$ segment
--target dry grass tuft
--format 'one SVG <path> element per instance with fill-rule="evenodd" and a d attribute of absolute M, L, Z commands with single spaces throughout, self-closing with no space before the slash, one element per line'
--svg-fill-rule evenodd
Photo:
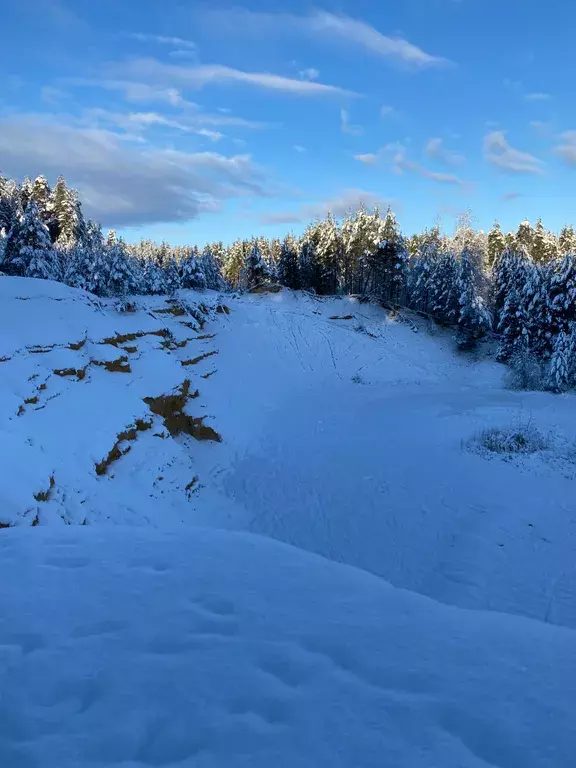
<path fill-rule="evenodd" d="M 259 285 L 255 286 L 248 291 L 251 294 L 276 293 L 278 293 L 282 290 L 282 286 L 278 284 L 272 284 L 266 283 Z"/>
<path fill-rule="evenodd" d="M 228 315 L 230 314 L 230 310 L 227 306 L 223 304 L 219 304 L 216 308 L 216 312 L 220 314 L 224 314 Z"/>
<path fill-rule="evenodd" d="M 77 351 L 83 348 L 86 343 L 87 338 L 84 338 L 84 339 L 78 342 L 68 344 L 69 349 L 76 351 Z"/>
<path fill-rule="evenodd" d="M 4 529 L 13 527 L 13 524 L 11 523 L 5 523 L 1 521 L 0 522 L 0 529 Z"/>
<path fill-rule="evenodd" d="M 6 356 L 4 357 L 0 357 L 0 363 L 6 362 L 12 359 L 10 356 Z"/>
<path fill-rule="evenodd" d="M 211 351 L 192 359 L 185 361 L 181 361 L 181 366 L 186 366 L 195 365 L 204 359 L 218 354 L 218 351 Z"/>
<path fill-rule="evenodd" d="M 131 354 L 135 353 L 138 351 L 138 347 L 136 346 L 125 346 L 124 345 L 123 350 Z"/>
<path fill-rule="evenodd" d="M 55 369 L 52 373 L 61 377 L 76 376 L 78 381 L 80 381 L 84 379 L 86 375 L 87 366 L 81 369 L 70 368 L 60 369 Z"/>
<path fill-rule="evenodd" d="M 328 319 L 333 320 L 350 320 L 354 319 L 354 316 L 352 315 L 339 316 L 335 315 L 336 316 L 332 316 Z"/>
<path fill-rule="evenodd" d="M 205 334 L 196 337 L 195 340 L 210 340 L 216 337 L 216 334 Z"/>
<path fill-rule="evenodd" d="M 187 314 L 186 310 L 181 306 L 177 305 L 173 305 L 173 306 L 166 308 L 151 310 L 157 314 L 169 314 L 175 317 L 183 316 Z"/>
<path fill-rule="evenodd" d="M 212 371 L 207 373 L 203 375 L 202 376 L 203 379 L 208 379 L 218 371 L 214 370 Z"/>

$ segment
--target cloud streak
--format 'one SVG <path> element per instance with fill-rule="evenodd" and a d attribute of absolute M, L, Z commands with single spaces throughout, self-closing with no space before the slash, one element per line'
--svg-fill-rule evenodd
<path fill-rule="evenodd" d="M 270 190 L 264 171 L 246 154 L 227 156 L 214 152 L 184 152 L 125 141 L 116 133 L 104 129 L 89 128 L 44 115 L 23 114 L 0 118 L 0 150 L 4 172 L 17 178 L 44 173 L 54 180 L 61 173 L 80 190 L 86 212 L 108 226 L 134 226 L 153 223 L 185 221 L 195 218 L 202 213 L 219 210 L 225 199 L 237 197 L 269 196 Z"/>
<path fill-rule="evenodd" d="M 446 58 L 430 54 L 418 46 L 401 37 L 392 37 L 383 34 L 367 22 L 342 14 L 337 14 L 322 10 L 316 10 L 306 15 L 299 15 L 287 13 L 262 13 L 240 8 L 232 9 L 228 8 L 224 10 L 205 10 L 203 15 L 210 24 L 217 24 L 220 30 L 236 35 L 251 34 L 255 36 L 292 33 L 328 42 L 343 43 L 369 53 L 415 69 L 423 69 L 443 67 L 452 64 Z"/>
<path fill-rule="evenodd" d="M 156 43 L 170 46 L 181 49 L 186 49 L 190 51 L 195 51 L 197 47 L 195 43 L 192 41 L 178 37 L 167 36 L 132 32 L 133 33 L 128 33 L 128 37 L 144 43 Z"/>
<path fill-rule="evenodd" d="M 266 214 L 260 218 L 260 222 L 265 225 L 300 223 L 307 222 L 317 218 L 324 218 L 330 213 L 338 218 L 342 217 L 350 210 L 357 210 L 362 203 L 369 209 L 378 206 L 383 209 L 393 202 L 375 193 L 357 188 L 346 188 L 334 197 L 326 200 L 304 205 L 295 210 Z"/>
<path fill-rule="evenodd" d="M 449 167 L 453 167 L 458 166 L 464 163 L 466 159 L 461 153 L 447 149 L 444 145 L 442 138 L 434 137 L 427 142 L 425 150 L 426 154 L 429 158 Z"/>
<path fill-rule="evenodd" d="M 208 85 L 221 84 L 230 84 L 251 86 L 263 89 L 282 92 L 297 96 L 317 97 L 328 96 L 356 96 L 357 94 L 339 87 L 309 80 L 295 79 L 268 73 L 247 72 L 223 65 L 197 65 L 189 66 L 166 64 L 152 58 L 140 58 L 116 65 L 112 68 L 114 73 L 121 78 L 162 85 L 164 88 L 176 86 L 199 90 Z"/>
<path fill-rule="evenodd" d="M 360 135 L 364 132 L 361 126 L 352 124 L 350 122 L 348 109 L 341 109 L 340 114 L 340 124 L 342 132 L 351 135 Z"/>
<path fill-rule="evenodd" d="M 505 173 L 512 174 L 522 174 L 541 175 L 543 172 L 543 161 L 530 154 L 513 148 L 507 141 L 505 131 L 493 131 L 484 136 L 484 156 L 487 161 Z"/>

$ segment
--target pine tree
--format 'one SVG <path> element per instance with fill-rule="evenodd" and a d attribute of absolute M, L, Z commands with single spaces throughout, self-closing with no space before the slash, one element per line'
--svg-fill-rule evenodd
<path fill-rule="evenodd" d="M 21 201 L 20 190 L 17 184 L 13 180 L 0 176 L 0 231 L 4 231 L 5 237 L 9 233 L 15 221 L 19 219 L 23 214 L 23 210 L 21 206 Z"/>
<path fill-rule="evenodd" d="M 501 336 L 498 354 L 498 359 L 504 362 L 510 361 L 516 355 L 525 354 L 527 350 L 531 350 L 530 327 L 530 320 L 527 309 L 527 298 L 525 290 L 528 271 L 528 264 L 526 260 L 518 259 L 509 265 L 510 271 L 507 282 L 507 291 L 499 318 L 497 329 Z"/>
<path fill-rule="evenodd" d="M 2 269 L 9 275 L 26 275 L 32 261 L 36 272 L 41 272 L 40 260 L 45 259 L 50 263 L 47 267 L 48 272 L 54 264 L 50 236 L 47 228 L 40 219 L 37 206 L 33 199 L 30 199 L 22 219 L 15 221 L 7 239 Z"/>
<path fill-rule="evenodd" d="M 94 250 L 84 245 L 78 244 L 68 251 L 64 269 L 63 281 L 68 285 L 77 288 L 89 291 L 93 291 L 92 278 L 92 273 L 95 257 Z"/>
<path fill-rule="evenodd" d="M 458 298 L 459 310 L 458 314 L 459 338 L 461 344 L 481 338 L 490 328 L 490 316 L 485 306 L 479 289 L 481 278 L 478 267 L 475 263 L 474 256 L 468 248 L 464 248 L 460 260 L 460 267 L 458 277 Z"/>
<path fill-rule="evenodd" d="M 528 258 L 524 250 L 516 248 L 512 249 L 506 249 L 496 260 L 493 265 L 492 272 L 492 303 L 494 318 L 494 327 L 499 326 L 506 299 L 512 288 L 516 287 L 516 281 L 519 275 L 521 276 L 522 286 L 524 289 L 525 277 L 524 267 L 528 264 Z"/>
<path fill-rule="evenodd" d="M 70 248 L 78 244 L 87 244 L 88 240 L 86 225 L 78 196 L 76 191 L 68 188 L 63 177 L 59 177 L 52 193 L 49 209 L 51 214 L 48 225 L 51 233 L 52 240 L 60 245 Z"/>
<path fill-rule="evenodd" d="M 339 292 L 339 276 L 343 262 L 343 244 L 336 221 L 330 213 L 326 219 L 317 225 L 316 253 L 321 277 L 321 281 L 317 292 L 326 295 L 333 295 Z"/>
<path fill-rule="evenodd" d="M 530 254 L 533 261 L 538 264 L 544 264 L 551 260 L 557 256 L 557 244 L 553 233 L 546 231 L 543 226 L 542 220 L 539 219 L 533 232 L 532 244 Z"/>
<path fill-rule="evenodd" d="M 259 248 L 257 242 L 254 242 L 244 261 L 240 282 L 242 289 L 249 289 L 263 283 L 267 282 L 270 278 L 270 274 L 267 266 L 263 259 Z"/>
<path fill-rule="evenodd" d="M 528 331 L 533 352 L 541 358 L 548 358 L 552 351 L 555 329 L 549 291 L 549 281 L 550 269 L 548 265 L 540 265 L 526 263 L 526 277 L 524 285 L 524 293 L 529 321 L 528 326 Z"/>
<path fill-rule="evenodd" d="M 492 268 L 497 258 L 500 257 L 506 248 L 506 242 L 499 223 L 496 221 L 487 236 L 487 255 L 488 267 Z"/>
<path fill-rule="evenodd" d="M 298 259 L 301 289 L 316 293 L 321 282 L 320 269 L 318 262 L 314 240 L 303 239 L 300 244 L 300 249 Z"/>
<path fill-rule="evenodd" d="M 435 262 L 430 275 L 429 286 L 429 302 L 431 314 L 441 323 L 450 325 L 457 321 L 459 312 L 459 296 L 458 287 L 460 263 L 451 251 L 444 251 Z"/>
<path fill-rule="evenodd" d="M 166 291 L 172 297 L 181 286 L 180 274 L 177 263 L 173 256 L 169 258 L 165 271 L 165 279 Z"/>
<path fill-rule="evenodd" d="M 206 277 L 199 259 L 195 255 L 191 249 L 182 260 L 180 266 L 181 287 L 187 289 L 202 291 L 206 290 Z"/>
<path fill-rule="evenodd" d="M 154 259 L 150 258 L 146 262 L 144 269 L 143 284 L 143 289 L 145 293 L 156 295 L 167 294 L 167 289 L 164 270 L 160 267 Z"/>
<path fill-rule="evenodd" d="M 46 177 L 40 174 L 33 182 L 31 195 L 35 202 L 36 202 L 41 220 L 48 226 L 52 216 L 52 193 Z"/>
<path fill-rule="evenodd" d="M 411 307 L 417 311 L 427 314 L 431 313 L 431 285 L 432 275 L 439 258 L 439 250 L 437 245 L 434 241 L 427 244 L 419 242 L 418 248 L 420 249 L 412 259 L 412 263 L 409 278 L 409 303 Z"/>
<path fill-rule="evenodd" d="M 525 250 L 529 254 L 531 253 L 534 236 L 534 230 L 529 221 L 525 220 L 520 223 L 515 236 L 516 246 Z"/>
<path fill-rule="evenodd" d="M 568 254 L 556 266 L 551 275 L 550 282 L 551 307 L 557 331 L 566 330 L 568 323 L 576 321 L 576 254 Z"/>
<path fill-rule="evenodd" d="M 241 275 L 245 259 L 249 252 L 249 245 L 246 241 L 236 240 L 230 247 L 225 254 L 224 263 L 222 270 L 223 275 L 228 282 L 235 287 L 239 285 L 241 280 Z"/>
<path fill-rule="evenodd" d="M 200 265 L 204 276 L 206 287 L 208 290 L 222 291 L 226 289 L 226 284 L 220 270 L 219 265 L 212 246 L 206 246 L 200 258 Z"/>
<path fill-rule="evenodd" d="M 32 198 L 33 186 L 33 182 L 29 177 L 25 177 L 25 178 L 21 184 L 19 190 L 21 201 L 21 207 L 22 211 L 25 211 L 29 203 Z"/>
<path fill-rule="evenodd" d="M 299 270 L 298 247 L 295 238 L 288 235 L 281 244 L 277 273 L 279 282 L 284 286 L 293 290 L 297 290 L 301 287 Z"/>
<path fill-rule="evenodd" d="M 558 237 L 558 250 L 560 257 L 562 257 L 568 254 L 576 252 L 576 235 L 573 226 L 564 226 L 561 230 Z"/>
<path fill-rule="evenodd" d="M 112 243 L 114 244 L 106 246 L 105 252 L 108 263 L 108 273 L 105 290 L 107 296 L 122 298 L 129 294 L 135 293 L 138 287 L 138 282 L 132 265 L 129 259 L 125 244 L 121 238 Z"/>
<path fill-rule="evenodd" d="M 551 359 L 546 382 L 548 388 L 556 392 L 561 392 L 576 385 L 576 334 L 572 323 L 568 330 L 562 330 L 556 339 Z"/>

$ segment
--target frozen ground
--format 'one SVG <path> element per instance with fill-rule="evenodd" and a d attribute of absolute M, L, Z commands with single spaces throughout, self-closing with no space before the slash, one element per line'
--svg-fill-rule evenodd
<path fill-rule="evenodd" d="M 137 312 L 123 313 L 83 292 L 45 281 L 0 277 L 0 570 L 0 765 L 21 768 L 98 765 L 235 766 L 453 766 L 505 768 L 571 765 L 576 743 L 569 720 L 576 708 L 576 679 L 573 656 L 576 603 L 575 402 L 573 396 L 510 392 L 502 386 L 503 367 L 454 355 L 450 339 L 356 301 L 299 295 L 223 296 L 182 292 L 178 306 L 162 297 L 137 297 Z M 548 447 L 530 455 L 502 456 L 476 450 L 469 442 L 486 427 L 528 427 L 541 433 Z M 154 412 L 151 399 L 176 393 L 183 409 L 175 421 Z M 195 439 L 172 428 L 191 416 L 223 441 Z"/>

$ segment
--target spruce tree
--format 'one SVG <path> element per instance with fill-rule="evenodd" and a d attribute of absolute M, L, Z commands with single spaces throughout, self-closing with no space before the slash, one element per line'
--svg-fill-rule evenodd
<path fill-rule="evenodd" d="M 226 290 L 226 284 L 221 272 L 212 246 L 206 246 L 200 258 L 200 265 L 204 276 L 206 288 L 210 290 L 221 291 Z"/>
<path fill-rule="evenodd" d="M 54 267 L 54 261 L 50 236 L 47 228 L 40 219 L 35 201 L 31 198 L 21 219 L 14 222 L 5 245 L 4 261 L 2 267 L 4 272 L 9 275 L 26 275 L 31 262 L 33 262 L 35 272 L 42 272 L 40 261 L 45 258 L 50 264 L 46 266 L 48 271 Z"/>
<path fill-rule="evenodd" d="M 529 221 L 525 220 L 520 223 L 520 224 L 516 233 L 515 238 L 516 244 L 519 248 L 524 249 L 526 253 L 530 254 L 531 253 L 534 236 L 534 230 Z"/>
<path fill-rule="evenodd" d="M 508 278 L 508 285 L 503 307 L 499 315 L 497 330 L 501 337 L 498 352 L 498 360 L 505 362 L 510 361 L 516 354 L 525 354 L 527 350 L 531 350 L 530 327 L 530 319 L 528 314 L 527 297 L 525 289 L 528 271 L 528 262 L 519 259 L 514 263 L 510 265 L 511 271 Z"/>
<path fill-rule="evenodd" d="M 560 258 L 568 254 L 576 252 L 576 235 L 573 226 L 564 226 L 561 230 L 558 237 L 558 251 Z"/>
<path fill-rule="evenodd" d="M 488 267 L 491 269 L 496 261 L 502 254 L 506 248 L 506 242 L 499 223 L 496 221 L 487 236 L 487 255 Z"/>
<path fill-rule="evenodd" d="M 459 297 L 458 286 L 460 265 L 453 252 L 445 250 L 435 262 L 431 271 L 429 283 L 429 300 L 430 312 L 439 323 L 451 325 L 457 321 L 459 312 Z"/>
<path fill-rule="evenodd" d="M 267 282 L 270 278 L 270 272 L 263 258 L 258 245 L 255 240 L 245 259 L 242 271 L 240 282 L 243 289 L 249 289 L 263 283 Z"/>
<path fill-rule="evenodd" d="M 169 258 L 165 271 L 165 280 L 166 292 L 172 297 L 181 286 L 181 282 L 180 275 L 177 263 L 173 256 Z"/>
<path fill-rule="evenodd" d="M 181 262 L 180 267 L 181 287 L 187 289 L 202 291 L 206 289 L 206 278 L 201 264 L 198 258 L 195 257 L 194 251 L 190 250 L 184 257 Z"/>
<path fill-rule="evenodd" d="M 576 385 L 576 335 L 574 331 L 574 324 L 571 324 L 567 330 L 562 330 L 556 338 L 547 376 L 546 383 L 547 387 L 555 392 L 561 392 Z"/>
<path fill-rule="evenodd" d="M 277 270 L 278 280 L 282 285 L 293 290 L 297 290 L 301 287 L 299 270 L 298 247 L 294 237 L 287 236 L 281 244 Z"/>
<path fill-rule="evenodd" d="M 490 317 L 480 292 L 481 276 L 473 255 L 468 248 L 464 248 L 460 260 L 460 267 L 458 277 L 458 314 L 459 340 L 461 344 L 473 340 L 481 338 L 490 328 Z"/>
<path fill-rule="evenodd" d="M 321 283 L 320 269 L 317 257 L 315 244 L 313 240 L 309 239 L 303 239 L 300 244 L 298 260 L 301 289 L 315 293 L 318 293 L 318 287 Z"/>
<path fill-rule="evenodd" d="M 105 291 L 108 296 L 122 298 L 129 294 L 135 293 L 138 287 L 138 282 L 132 265 L 129 258 L 125 244 L 121 238 L 112 243 L 114 244 L 106 246 L 105 252 L 108 263 L 108 273 Z"/>

